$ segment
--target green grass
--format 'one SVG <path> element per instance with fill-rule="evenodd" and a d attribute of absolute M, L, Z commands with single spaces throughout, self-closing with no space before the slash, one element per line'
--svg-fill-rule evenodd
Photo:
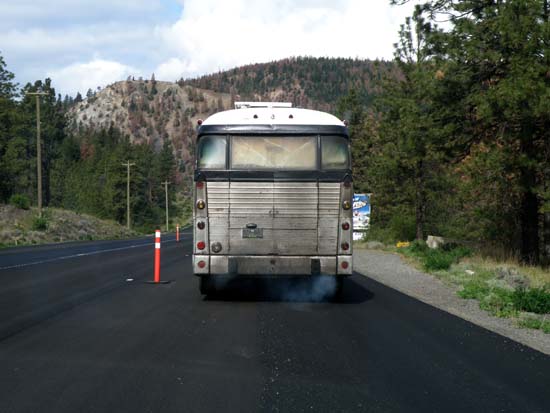
<path fill-rule="evenodd" d="M 448 270 L 452 264 L 457 263 L 461 258 L 472 255 L 472 251 L 465 247 L 451 247 L 444 249 L 429 249 L 425 242 L 413 241 L 409 247 L 400 249 L 400 252 L 411 257 L 418 259 L 422 264 L 424 269 L 429 272 L 444 270 Z"/>
<path fill-rule="evenodd" d="M 538 329 L 542 330 L 545 334 L 550 334 L 550 320 L 540 319 L 539 319 L 532 317 L 528 317 L 519 321 L 519 326 L 525 328 Z"/>
<path fill-rule="evenodd" d="M 529 289 L 519 288 L 512 293 L 512 300 L 515 307 L 519 310 L 540 314 L 546 314 L 550 313 L 550 289 L 544 288 L 533 288 Z"/>

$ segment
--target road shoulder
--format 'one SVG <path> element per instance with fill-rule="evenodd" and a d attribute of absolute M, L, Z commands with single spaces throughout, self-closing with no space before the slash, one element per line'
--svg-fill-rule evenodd
<path fill-rule="evenodd" d="M 546 334 L 540 330 L 523 329 L 518 327 L 511 319 L 493 317 L 486 312 L 480 309 L 477 300 L 463 299 L 457 296 L 457 288 L 446 284 L 431 275 L 420 272 L 404 262 L 399 255 L 381 251 L 355 248 L 354 253 L 354 271 L 421 301 L 501 335 L 544 353 L 550 356 L 550 335 Z"/>

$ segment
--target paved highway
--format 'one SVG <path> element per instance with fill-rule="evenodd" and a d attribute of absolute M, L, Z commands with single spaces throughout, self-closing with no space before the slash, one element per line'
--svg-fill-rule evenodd
<path fill-rule="evenodd" d="M 282 282 L 231 285 L 224 295 L 204 298 L 198 292 L 198 281 L 190 272 L 191 235 L 184 232 L 183 241 L 177 244 L 171 236 L 163 238 L 161 278 L 173 281 L 164 285 L 145 284 L 153 277 L 153 239 L 93 242 L 0 250 L 0 412 L 330 412 L 407 411 L 430 412 L 550 412 L 550 361 L 549 357 L 417 301 L 358 274 L 345 281 L 343 301 L 335 303 L 314 301 L 304 285 Z"/>

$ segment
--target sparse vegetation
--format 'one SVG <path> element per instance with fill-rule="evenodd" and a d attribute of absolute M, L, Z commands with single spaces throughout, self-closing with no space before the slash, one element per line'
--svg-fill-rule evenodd
<path fill-rule="evenodd" d="M 37 216 L 33 218 L 32 225 L 32 230 L 37 231 L 43 231 L 47 230 L 48 226 L 48 219 L 44 216 Z"/>
<path fill-rule="evenodd" d="M 9 203 L 14 206 L 21 209 L 28 210 L 30 207 L 30 202 L 29 197 L 23 194 L 15 194 L 10 197 L 10 199 Z"/>

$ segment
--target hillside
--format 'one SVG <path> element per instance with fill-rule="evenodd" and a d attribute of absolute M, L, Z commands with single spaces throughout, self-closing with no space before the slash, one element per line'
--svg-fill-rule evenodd
<path fill-rule="evenodd" d="M 395 70 L 392 63 L 353 59 L 298 57 L 267 63 L 249 65 L 201 77 L 196 79 L 180 80 L 176 83 L 146 79 L 119 81 L 75 104 L 68 112 L 68 131 L 74 134 L 83 128 L 106 129 L 112 125 L 128 136 L 133 143 L 149 143 L 159 152 L 165 140 L 171 141 L 174 154 L 183 166 L 184 175 L 190 172 L 189 161 L 192 157 L 196 121 L 218 111 L 231 108 L 235 100 L 290 101 L 296 106 L 335 112 L 338 101 L 351 90 L 355 90 L 367 105 L 375 94 L 380 92 L 381 79 Z"/>
<path fill-rule="evenodd" d="M 368 104 L 376 94 L 380 92 L 381 79 L 386 75 L 397 76 L 395 65 L 391 62 L 341 58 L 328 58 L 296 57 L 265 63 L 248 65 L 194 79 L 180 80 L 177 84 L 211 90 L 217 92 L 230 94 L 233 98 L 237 97 L 244 100 L 290 101 L 296 106 L 334 112 L 339 99 L 353 89 L 361 96 L 363 101 Z"/>
<path fill-rule="evenodd" d="M 206 117 L 215 112 L 231 107 L 230 95 L 195 88 L 191 86 L 180 86 L 176 83 L 142 79 L 136 80 L 127 79 L 110 85 L 73 106 L 68 113 L 68 131 L 74 135 L 83 129 L 102 130 L 113 126 L 129 137 L 132 144 L 146 143 L 152 146 L 157 152 L 161 150 L 165 141 L 171 142 L 174 155 L 186 165 L 192 157 L 195 128 L 197 119 Z"/>
<path fill-rule="evenodd" d="M 36 208 L 32 208 L 27 210 L 18 208 L 14 206 L 0 204 L 0 247 L 7 246 L 39 244 L 81 240 L 110 239 L 127 238 L 138 234 L 111 220 L 102 220 L 86 214 L 78 214 L 72 211 L 55 208 L 49 208 L 44 211 L 44 219 L 38 221 Z"/>

